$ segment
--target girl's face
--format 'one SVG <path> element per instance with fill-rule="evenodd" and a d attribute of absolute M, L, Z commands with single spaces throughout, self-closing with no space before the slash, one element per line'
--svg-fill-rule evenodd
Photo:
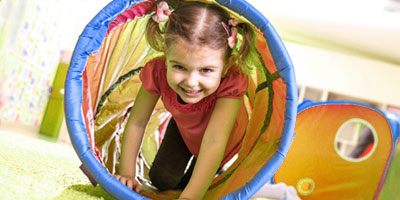
<path fill-rule="evenodd" d="M 195 46 L 183 41 L 170 45 L 166 53 L 167 79 L 169 85 L 180 97 L 185 103 L 192 104 L 196 103 L 211 94 L 215 92 L 218 88 L 223 74 L 225 62 L 223 61 L 225 50 L 214 50 L 205 45 L 193 47 Z"/>

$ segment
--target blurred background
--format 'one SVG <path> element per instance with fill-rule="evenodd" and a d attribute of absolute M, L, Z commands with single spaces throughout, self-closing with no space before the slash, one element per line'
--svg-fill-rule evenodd
<path fill-rule="evenodd" d="M 60 135 L 59 140 L 65 142 L 69 142 L 63 118 L 63 87 L 66 73 L 73 49 L 81 32 L 88 23 L 110 0 L 74 0 L 70 1 L 58 0 L 0 0 L 0 7 L 0 113 L 1 129 L 35 136 L 41 132 L 52 137 Z"/>
<path fill-rule="evenodd" d="M 263 1 L 249 0 L 249 2 L 262 12 L 276 29 L 284 42 L 294 65 L 299 91 L 299 102 L 308 99 L 315 101 L 338 99 L 355 100 L 369 104 L 384 110 L 390 110 L 394 112 L 399 112 L 400 102 L 400 82 L 399 78 L 400 72 L 400 0 L 347 0 L 325 1 L 310 0 L 294 1 L 287 0 L 279 1 Z"/>
<path fill-rule="evenodd" d="M 360 101 L 382 109 L 398 113 L 400 108 L 400 0 L 348 0 L 322 1 L 312 0 L 292 1 L 288 0 L 274 1 L 265 1 L 247 0 L 267 17 L 283 40 L 294 65 L 298 84 L 299 103 L 306 99 L 317 101 L 336 99 L 344 99 Z M 69 143 L 63 116 L 63 83 L 73 49 L 81 32 L 93 16 L 110 1 L 106 0 L 72 0 L 68 1 L 56 0 L 0 0 L 0 130 L 15 132 L 31 135 L 46 134 L 60 142 Z"/>

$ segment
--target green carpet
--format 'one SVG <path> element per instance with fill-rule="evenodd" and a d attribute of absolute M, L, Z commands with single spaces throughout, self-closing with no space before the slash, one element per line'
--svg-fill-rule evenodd
<path fill-rule="evenodd" d="M 43 139 L 38 139 L 25 136 L 18 134 L 0 131 L 0 199 L 12 200 L 19 199 L 38 199 L 42 200 L 47 199 L 54 199 L 58 200 L 71 199 L 99 200 L 100 199 L 114 199 L 99 186 L 93 187 L 79 168 L 81 163 L 76 154 L 71 146 L 50 142 Z"/>
<path fill-rule="evenodd" d="M 93 187 L 87 178 L 81 171 L 79 167 L 81 163 L 72 147 L 67 145 L 54 143 L 45 138 L 40 139 L 29 137 L 19 134 L 0 131 L 0 200 L 44 200 L 48 199 L 61 200 L 110 200 L 115 198 L 111 196 L 99 186 Z M 255 198 L 252 200 L 261 200 L 264 198 Z"/>

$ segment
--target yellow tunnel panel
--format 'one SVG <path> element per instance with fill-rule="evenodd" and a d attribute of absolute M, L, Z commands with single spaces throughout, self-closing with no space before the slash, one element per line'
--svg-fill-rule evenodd
<path fill-rule="evenodd" d="M 274 176 L 275 182 L 284 182 L 297 188 L 299 195 L 303 199 L 374 199 L 380 189 L 392 149 L 392 139 L 390 127 L 385 117 L 380 113 L 373 109 L 357 105 L 339 104 L 329 104 L 311 107 L 303 111 L 298 114 L 295 129 L 296 135 L 290 148 L 286 158 L 281 167 Z M 359 119 L 364 121 L 372 126 L 376 133 L 375 143 L 370 155 L 364 159 L 356 160 L 346 159 L 339 155 L 335 149 L 335 143 L 338 131 L 342 125 L 352 119 Z"/>

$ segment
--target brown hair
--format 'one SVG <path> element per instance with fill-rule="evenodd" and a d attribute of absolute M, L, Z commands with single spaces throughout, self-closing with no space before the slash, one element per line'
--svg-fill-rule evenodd
<path fill-rule="evenodd" d="M 155 50 L 165 52 L 168 47 L 173 43 L 182 40 L 194 45 L 207 45 L 208 47 L 216 50 L 221 49 L 225 49 L 226 66 L 229 67 L 236 63 L 242 72 L 246 72 L 248 67 L 246 63 L 246 60 L 249 56 L 254 41 L 253 31 L 250 25 L 246 23 L 238 23 L 238 31 L 242 36 L 242 40 L 240 48 L 236 55 L 232 55 L 232 50 L 228 45 L 228 34 L 221 23 L 228 24 L 230 17 L 229 13 L 219 6 L 215 4 L 210 4 L 196 1 L 180 2 L 176 0 L 172 1 L 167 1 L 172 8 L 177 7 L 170 16 L 164 28 L 159 24 L 150 18 L 146 28 L 146 33 L 147 39 L 151 47 Z M 155 5 L 159 2 L 156 0 Z M 239 45 L 238 41 L 235 45 Z"/>

